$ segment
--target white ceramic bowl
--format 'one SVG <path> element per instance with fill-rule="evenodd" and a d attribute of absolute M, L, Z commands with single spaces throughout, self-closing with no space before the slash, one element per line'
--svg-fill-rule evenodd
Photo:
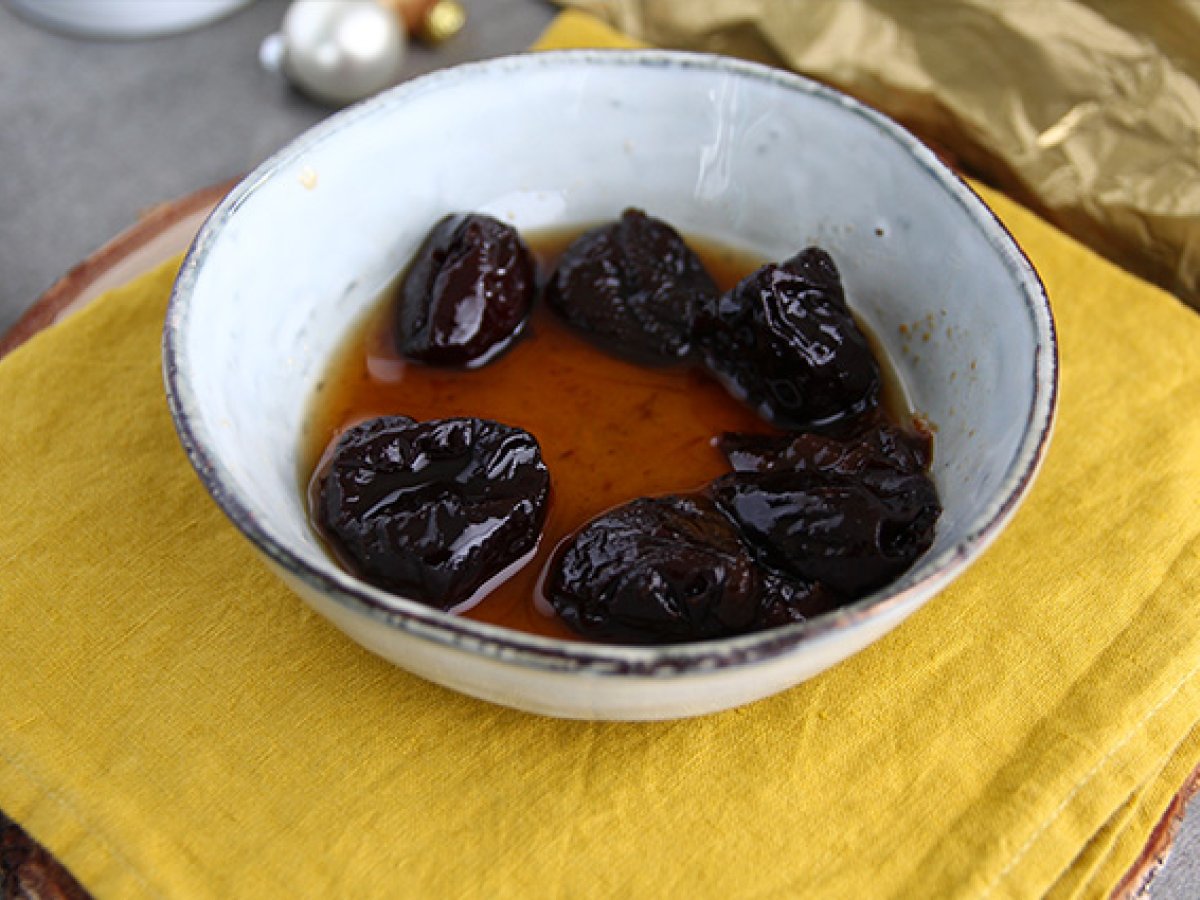
<path fill-rule="evenodd" d="M 205 25 L 249 4 L 251 0 L 139 0 L 28 0 L 6 0 L 12 9 L 31 21 L 49 28 L 87 37 L 118 38 L 143 38 L 177 33 Z"/>
<path fill-rule="evenodd" d="M 214 499 L 294 591 L 362 645 L 423 677 L 487 700 L 549 715 L 604 719 L 654 719 L 697 715 L 742 704 L 793 686 L 868 645 L 893 628 L 964 570 L 1000 532 L 1027 491 L 1047 445 L 1055 406 L 1057 355 L 1050 311 L 1038 276 L 1009 235 L 974 193 L 923 146 L 892 121 L 831 89 L 779 71 L 718 57 L 654 51 L 572 51 L 518 56 L 436 72 L 328 119 L 258 168 L 220 204 L 198 236 L 176 282 L 165 328 L 164 364 L 169 400 L 184 448 Z M 916 405 L 937 427 L 934 474 L 945 508 L 931 551 L 896 583 L 842 610 L 794 626 L 730 639 L 659 648 L 603 646 L 551 640 L 457 618 L 368 586 L 336 567 L 309 528 L 299 484 L 298 448 L 309 399 L 340 341 L 414 251 L 432 223 L 448 211 L 481 210 L 530 229 L 613 218 L 627 205 L 639 205 L 680 228 L 783 257 L 813 242 L 830 250 L 840 266 L 852 304 L 875 328 Z"/>

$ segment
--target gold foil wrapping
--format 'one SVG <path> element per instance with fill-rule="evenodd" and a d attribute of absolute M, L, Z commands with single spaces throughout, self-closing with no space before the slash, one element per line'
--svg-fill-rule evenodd
<path fill-rule="evenodd" d="M 786 67 L 837 86 L 898 119 L 923 138 L 949 151 L 965 170 L 999 186 L 1105 256 L 1172 291 L 1200 309 L 1200 0 L 721 0 L 559 0 L 595 14 L 621 30 L 659 46 L 721 52 Z"/>

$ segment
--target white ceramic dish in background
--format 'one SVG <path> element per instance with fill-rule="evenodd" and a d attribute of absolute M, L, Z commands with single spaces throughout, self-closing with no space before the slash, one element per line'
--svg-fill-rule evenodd
<path fill-rule="evenodd" d="M 5 0 L 15 12 L 42 26 L 74 35 L 104 38 L 145 38 L 177 33 L 208 24 L 249 4 L 254 0 Z"/>
<path fill-rule="evenodd" d="M 183 446 L 216 501 L 293 590 L 362 645 L 421 676 L 487 700 L 549 715 L 610 719 L 652 719 L 697 715 L 749 702 L 796 684 L 877 640 L 959 575 L 1007 523 L 1029 486 L 1048 443 L 1056 396 L 1057 356 L 1050 311 L 1037 275 L 1010 237 L 977 197 L 932 154 L 894 123 L 833 90 L 772 69 L 712 56 L 652 51 L 568 51 L 506 58 L 434 73 L 329 119 L 264 163 L 221 203 L 199 234 L 176 282 L 164 333 L 164 366 L 170 403 Z M 627 205 L 639 205 L 682 230 L 745 245 L 778 259 L 814 241 L 829 249 L 841 268 L 853 306 L 874 325 L 916 405 L 938 428 L 934 473 L 945 507 L 935 544 L 918 564 L 895 584 L 846 608 L 797 626 L 737 638 L 662 648 L 601 646 L 552 640 L 456 618 L 363 584 L 333 564 L 308 527 L 297 459 L 308 401 L 338 344 L 440 216 L 452 210 L 482 210 L 530 229 L 613 218 Z"/>

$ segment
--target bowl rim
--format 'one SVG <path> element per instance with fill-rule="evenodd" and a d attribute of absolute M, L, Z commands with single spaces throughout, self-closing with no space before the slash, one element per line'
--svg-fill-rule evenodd
<path fill-rule="evenodd" d="M 169 300 L 162 338 L 162 366 L 169 408 L 180 441 L 199 478 L 224 514 L 266 557 L 290 575 L 347 610 L 422 640 L 510 665 L 553 672 L 580 672 L 603 677 L 666 677 L 709 674 L 725 667 L 764 663 L 802 647 L 817 644 L 891 614 L 906 615 L 960 574 L 1001 532 L 1027 494 L 1045 456 L 1057 411 L 1059 364 L 1055 326 L 1047 295 L 1037 271 L 1006 227 L 968 184 L 904 127 L 848 95 L 806 77 L 746 61 L 706 53 L 643 49 L 533 51 L 442 69 L 404 83 L 335 114 L 298 136 L 253 170 L 212 210 L 183 260 Z M 962 207 L 1016 278 L 1036 337 L 1032 401 L 1018 448 L 990 503 L 969 522 L 965 538 L 934 556 L 926 556 L 895 582 L 846 606 L 799 623 L 734 637 L 662 646 L 596 644 L 545 637 L 452 615 L 367 585 L 334 565 L 326 572 L 291 551 L 239 498 L 230 471 L 221 463 L 197 417 L 198 404 L 185 367 L 182 346 L 199 271 L 227 222 L 260 186 L 303 155 L 361 120 L 406 104 L 410 99 L 476 79 L 502 76 L 504 72 L 557 67 L 623 69 L 667 67 L 753 80 L 836 104 L 870 124 L 905 151 Z"/>

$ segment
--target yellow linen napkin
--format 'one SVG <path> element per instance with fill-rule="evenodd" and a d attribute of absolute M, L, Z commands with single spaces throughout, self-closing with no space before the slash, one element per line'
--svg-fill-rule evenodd
<path fill-rule="evenodd" d="M 1200 317 L 1169 296 L 1119 271 L 1000 195 L 983 193 L 1041 270 L 1054 303 L 1062 345 L 1061 415 L 1050 455 L 1029 501 L 978 565 L 890 636 L 811 682 L 748 707 L 703 719 L 650 725 L 554 721 L 491 706 L 430 685 L 362 651 L 282 587 L 204 493 L 177 444 L 162 395 L 158 340 L 173 263 L 119 289 L 0 361 L 0 809 L 21 822 L 100 897 L 491 896 L 688 896 L 957 897 L 1102 896 L 1131 862 L 1175 789 L 1200 757 Z M 555 23 L 548 44 L 616 42 L 573 15 Z"/>

